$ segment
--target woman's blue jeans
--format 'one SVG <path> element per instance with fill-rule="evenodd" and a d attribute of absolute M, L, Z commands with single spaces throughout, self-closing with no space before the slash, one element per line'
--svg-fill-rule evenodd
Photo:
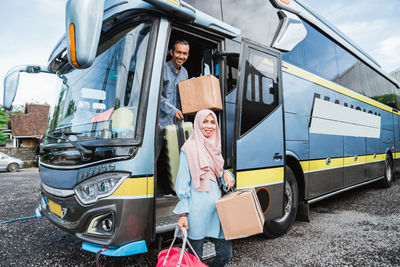
<path fill-rule="evenodd" d="M 222 267 L 226 265 L 230 260 L 232 257 L 232 244 L 230 240 L 220 239 L 214 238 L 210 238 L 213 243 L 214 243 L 216 252 L 216 255 L 213 261 L 209 266 L 212 267 Z M 196 240 L 188 239 L 193 248 L 199 257 L 202 259 L 203 251 L 203 246 L 205 239 L 203 238 L 204 239 Z M 189 247 L 189 252 L 193 254 L 193 253 Z"/>

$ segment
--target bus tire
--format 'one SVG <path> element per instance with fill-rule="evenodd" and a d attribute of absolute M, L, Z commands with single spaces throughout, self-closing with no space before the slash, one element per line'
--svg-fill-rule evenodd
<path fill-rule="evenodd" d="M 16 163 L 10 163 L 7 168 L 8 171 L 11 172 L 16 172 L 19 168 L 18 164 Z"/>
<path fill-rule="evenodd" d="M 382 187 L 387 188 L 391 187 L 393 183 L 394 179 L 394 177 L 393 164 L 390 156 L 388 155 L 386 155 L 385 163 L 384 178 L 381 182 Z"/>
<path fill-rule="evenodd" d="M 274 238 L 281 236 L 288 232 L 292 225 L 295 220 L 298 208 L 298 186 L 295 175 L 290 167 L 285 167 L 286 178 L 285 182 L 284 203 L 284 213 L 283 217 L 270 221 L 265 222 L 264 227 L 264 233 L 267 237 Z"/>

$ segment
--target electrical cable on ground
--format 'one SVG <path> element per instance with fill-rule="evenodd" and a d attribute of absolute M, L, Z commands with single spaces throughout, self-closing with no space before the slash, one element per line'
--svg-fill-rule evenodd
<path fill-rule="evenodd" d="M 0 225 L 16 221 L 30 219 L 34 218 L 38 218 L 42 216 L 33 215 L 35 216 L 32 216 L 20 218 L 13 219 L 1 222 L 0 221 Z"/>

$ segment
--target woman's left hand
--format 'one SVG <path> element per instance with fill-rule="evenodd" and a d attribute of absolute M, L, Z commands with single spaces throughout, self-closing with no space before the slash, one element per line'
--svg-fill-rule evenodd
<path fill-rule="evenodd" d="M 228 191 L 232 188 L 233 184 L 233 180 L 234 180 L 230 172 L 229 171 L 225 171 L 224 175 L 223 179 L 224 178 L 225 185 L 227 186 L 227 191 Z"/>

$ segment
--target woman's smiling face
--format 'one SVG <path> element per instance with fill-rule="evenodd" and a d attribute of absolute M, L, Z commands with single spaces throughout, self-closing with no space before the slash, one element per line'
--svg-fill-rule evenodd
<path fill-rule="evenodd" d="M 204 136 L 207 138 L 211 137 L 214 133 L 216 129 L 216 122 L 212 114 L 209 114 L 203 121 L 202 123 L 201 130 Z"/>

